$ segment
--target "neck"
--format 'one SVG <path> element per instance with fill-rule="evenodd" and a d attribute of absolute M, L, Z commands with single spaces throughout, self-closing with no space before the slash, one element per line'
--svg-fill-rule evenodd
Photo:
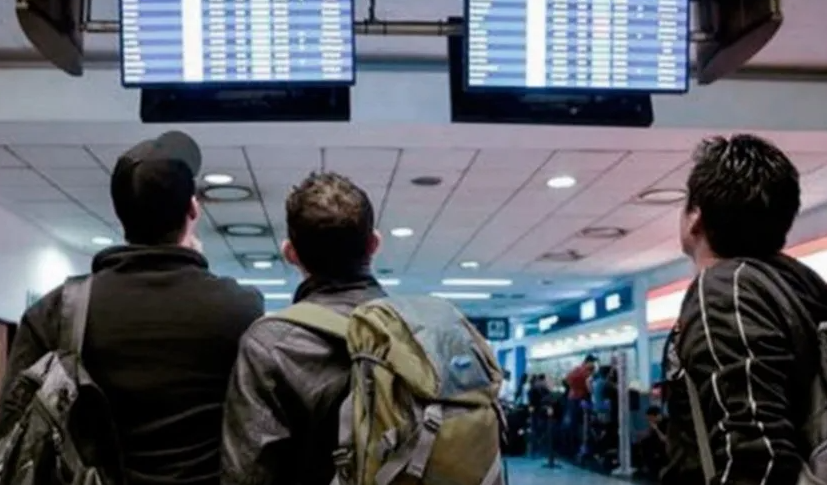
<path fill-rule="evenodd" d="M 699 252 L 702 254 L 696 254 L 693 259 L 696 270 L 699 273 L 712 266 L 718 262 L 719 258 L 713 254 L 706 252 Z"/>

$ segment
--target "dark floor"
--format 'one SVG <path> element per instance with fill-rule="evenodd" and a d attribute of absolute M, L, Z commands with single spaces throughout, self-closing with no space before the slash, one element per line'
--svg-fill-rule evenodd
<path fill-rule="evenodd" d="M 630 480 L 623 480 L 583 470 L 564 463 L 557 469 L 550 469 L 543 467 L 543 461 L 523 458 L 509 458 L 507 462 L 508 472 L 508 485 L 602 485 L 629 484 Z"/>

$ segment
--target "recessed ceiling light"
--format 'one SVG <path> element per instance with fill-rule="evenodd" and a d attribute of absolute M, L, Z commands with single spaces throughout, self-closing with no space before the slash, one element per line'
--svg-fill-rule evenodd
<path fill-rule="evenodd" d="M 592 227 L 588 227 L 582 230 L 578 234 L 580 237 L 596 239 L 615 239 L 623 237 L 628 234 L 628 230 L 619 227 L 605 226 L 596 226 Z"/>
<path fill-rule="evenodd" d="M 108 246 L 113 244 L 113 239 L 106 237 L 96 237 L 92 238 L 92 243 L 99 246 Z"/>
<path fill-rule="evenodd" d="M 214 185 L 200 189 L 200 197 L 207 202 L 236 202 L 248 200 L 252 198 L 254 193 L 252 189 L 244 186 L 227 184 L 225 185 Z"/>
<path fill-rule="evenodd" d="M 439 186 L 442 182 L 442 178 L 435 176 L 419 176 L 411 179 L 411 183 L 417 186 L 428 187 Z"/>
<path fill-rule="evenodd" d="M 429 294 L 434 297 L 456 300 L 487 300 L 491 299 L 491 293 L 467 292 L 433 292 Z"/>
<path fill-rule="evenodd" d="M 678 188 L 656 188 L 654 189 L 648 189 L 640 193 L 635 197 L 634 202 L 639 204 L 656 205 L 669 205 L 678 203 L 683 201 L 687 196 L 686 190 Z"/>
<path fill-rule="evenodd" d="M 578 252 L 574 250 L 565 250 L 567 251 L 552 252 L 548 252 L 541 255 L 537 258 L 537 261 L 546 262 L 571 262 L 580 260 L 584 258 L 584 256 Z"/>
<path fill-rule="evenodd" d="M 448 279 L 443 279 L 441 283 L 445 286 L 487 286 L 498 287 L 509 286 L 513 284 L 512 279 L 481 279 L 459 278 L 450 278 Z"/>
<path fill-rule="evenodd" d="M 276 254 L 271 252 L 261 251 L 256 252 L 247 252 L 238 254 L 238 258 L 245 261 L 249 262 L 256 261 L 278 261 L 280 257 Z"/>
<path fill-rule="evenodd" d="M 260 237 L 269 235 L 270 231 L 269 226 L 261 224 L 240 223 L 238 224 L 229 224 L 220 226 L 217 228 L 218 232 L 228 236 L 241 237 Z"/>
<path fill-rule="evenodd" d="M 475 261 L 464 261 L 459 263 L 459 266 L 464 269 L 478 269 L 480 266 L 479 262 Z"/>
<path fill-rule="evenodd" d="M 553 177 L 547 180 L 546 184 L 548 188 L 557 189 L 570 188 L 576 185 L 576 178 L 569 176 L 566 175 L 562 176 Z"/>
<path fill-rule="evenodd" d="M 384 279 L 379 279 L 378 282 L 383 286 L 396 286 L 400 285 L 401 281 L 399 279 L 395 278 L 382 278 Z"/>
<path fill-rule="evenodd" d="M 267 300 L 291 300 L 294 296 L 290 293 L 265 293 L 264 295 L 264 299 Z"/>
<path fill-rule="evenodd" d="M 401 227 L 397 228 L 393 228 L 390 232 L 392 236 L 399 238 L 406 238 L 412 236 L 414 233 L 413 229 L 405 227 Z"/>
<path fill-rule="evenodd" d="M 212 173 L 210 174 L 206 174 L 203 178 L 206 183 L 213 185 L 225 185 L 230 184 L 235 180 L 231 175 L 218 173 Z"/>
<path fill-rule="evenodd" d="M 260 261 L 253 261 L 252 266 L 256 269 L 269 269 L 273 267 L 273 262 L 271 261 L 262 260 Z"/>
<path fill-rule="evenodd" d="M 282 286 L 286 285 L 286 280 L 282 279 L 238 279 L 237 281 L 240 285 L 249 286 Z"/>

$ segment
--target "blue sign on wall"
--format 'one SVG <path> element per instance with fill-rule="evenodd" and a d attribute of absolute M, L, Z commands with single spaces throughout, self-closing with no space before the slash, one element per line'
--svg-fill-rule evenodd
<path fill-rule="evenodd" d="M 575 326 L 606 318 L 632 310 L 633 306 L 633 287 L 629 285 L 608 291 L 601 295 L 581 300 L 564 305 L 559 308 L 552 314 L 542 316 L 526 323 L 525 328 L 525 335 L 529 336 L 550 333 Z"/>
<path fill-rule="evenodd" d="M 510 321 L 506 318 L 469 318 L 469 322 L 473 324 L 486 340 L 493 341 L 499 341 L 508 340 L 510 337 Z"/>

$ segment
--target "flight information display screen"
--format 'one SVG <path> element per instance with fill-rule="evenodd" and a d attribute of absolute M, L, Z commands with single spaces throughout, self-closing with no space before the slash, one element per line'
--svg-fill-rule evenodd
<path fill-rule="evenodd" d="M 627 90 L 657 92 L 682 92 L 688 89 L 689 0 L 466 0 L 466 84 L 467 88 L 524 88 L 578 90 Z"/>
<path fill-rule="evenodd" d="M 155 85 L 288 83 L 309 84 L 351 84 L 355 81 L 353 10 L 353 0 L 121 0 L 121 27 L 122 81 L 125 86 L 151 86 Z"/>

